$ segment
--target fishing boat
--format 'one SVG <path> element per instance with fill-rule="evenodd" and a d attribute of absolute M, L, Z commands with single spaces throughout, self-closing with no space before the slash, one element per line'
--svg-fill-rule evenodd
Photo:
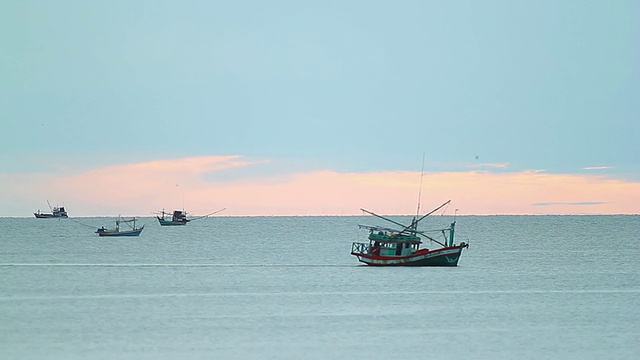
<path fill-rule="evenodd" d="M 115 229 L 106 229 L 103 227 L 97 229 L 95 233 L 102 237 L 103 236 L 139 236 L 144 228 L 144 224 L 141 228 L 136 228 L 136 218 L 129 219 L 125 219 L 121 217 L 118 217 L 115 222 Z M 120 224 L 126 224 L 131 228 L 123 230 L 120 229 Z"/>
<path fill-rule="evenodd" d="M 187 212 L 183 210 L 174 210 L 171 219 L 165 216 L 170 214 L 162 210 L 161 212 L 161 216 L 156 216 L 161 226 L 167 226 L 186 225 L 187 222 L 192 221 L 189 219 L 187 219 Z"/>
<path fill-rule="evenodd" d="M 418 219 L 414 217 L 410 225 L 406 225 L 363 209 L 361 211 L 392 223 L 400 228 L 390 228 L 378 226 L 359 225 L 359 228 L 369 230 L 368 243 L 354 242 L 351 249 L 351 255 L 356 256 L 360 262 L 373 266 L 457 266 L 460 257 L 463 249 L 468 248 L 468 244 L 462 242 L 456 245 L 454 241 L 456 219 L 447 227 L 443 229 L 418 231 L 418 223 L 422 220 L 450 203 L 450 200 Z M 421 235 L 433 244 L 437 244 L 437 248 L 421 248 L 422 240 Z M 442 234 L 442 239 L 436 239 L 436 235 L 430 233 L 438 233 Z"/>
<path fill-rule="evenodd" d="M 187 219 L 187 212 L 183 210 L 174 210 L 170 220 L 168 217 L 169 213 L 164 211 L 164 209 L 160 212 L 160 216 L 155 215 L 161 226 L 170 226 L 185 225 L 189 222 L 195 220 L 201 219 L 225 210 L 227 208 L 224 208 L 217 211 L 198 217 L 191 219 Z"/>
<path fill-rule="evenodd" d="M 39 210 L 38 211 L 33 213 L 36 218 L 67 218 L 68 216 L 67 212 L 64 207 L 58 207 L 60 206 L 52 207 L 51 206 L 48 200 L 47 203 L 51 211 L 51 213 L 44 213 Z"/>

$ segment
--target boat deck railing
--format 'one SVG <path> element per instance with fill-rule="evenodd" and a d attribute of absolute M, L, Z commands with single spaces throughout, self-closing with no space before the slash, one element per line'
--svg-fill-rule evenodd
<path fill-rule="evenodd" d="M 370 253 L 370 244 L 366 243 L 363 243 L 356 242 L 352 243 L 351 253 L 367 254 Z"/>

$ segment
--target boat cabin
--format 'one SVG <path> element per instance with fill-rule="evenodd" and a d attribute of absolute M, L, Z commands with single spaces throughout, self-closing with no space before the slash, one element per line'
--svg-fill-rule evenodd
<path fill-rule="evenodd" d="M 399 233 L 391 233 L 384 231 L 377 231 L 371 230 L 368 238 L 370 242 L 369 245 L 369 253 L 373 255 L 386 256 L 407 256 L 413 254 L 418 250 L 421 243 L 420 238 L 416 236 Z"/>
<path fill-rule="evenodd" d="M 186 212 L 185 212 L 178 210 L 173 211 L 172 220 L 174 222 L 185 222 L 187 221 L 186 216 Z"/>
<path fill-rule="evenodd" d="M 415 235 L 398 232 L 389 231 L 385 229 L 375 228 L 370 228 L 370 232 L 368 237 L 369 243 L 352 243 L 352 253 L 369 254 L 374 256 L 399 257 L 409 256 L 420 250 L 421 239 Z"/>

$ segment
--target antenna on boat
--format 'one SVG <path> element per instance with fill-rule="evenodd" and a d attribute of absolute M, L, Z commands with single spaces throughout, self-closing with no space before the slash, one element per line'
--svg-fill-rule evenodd
<path fill-rule="evenodd" d="M 420 206 L 421 201 L 422 183 L 423 181 L 424 169 L 425 153 L 423 152 L 422 162 L 421 171 L 420 182 L 418 198 L 417 205 L 416 217 L 419 216 Z"/>

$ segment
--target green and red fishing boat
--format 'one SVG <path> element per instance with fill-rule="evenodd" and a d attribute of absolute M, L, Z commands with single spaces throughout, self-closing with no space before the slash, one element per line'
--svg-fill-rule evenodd
<path fill-rule="evenodd" d="M 350 254 L 357 257 L 360 262 L 373 266 L 457 266 L 462 250 L 469 246 L 464 241 L 456 245 L 454 241 L 456 219 L 447 227 L 443 229 L 418 231 L 418 223 L 423 219 L 449 204 L 450 200 L 418 219 L 414 218 L 408 226 L 366 210 L 360 209 L 364 212 L 392 223 L 401 228 L 391 228 L 376 226 L 359 225 L 360 228 L 369 230 L 368 243 L 353 242 Z M 437 244 L 438 248 L 419 248 L 423 242 L 420 235 L 427 239 L 433 244 Z M 436 239 L 439 235 L 442 239 Z"/>

